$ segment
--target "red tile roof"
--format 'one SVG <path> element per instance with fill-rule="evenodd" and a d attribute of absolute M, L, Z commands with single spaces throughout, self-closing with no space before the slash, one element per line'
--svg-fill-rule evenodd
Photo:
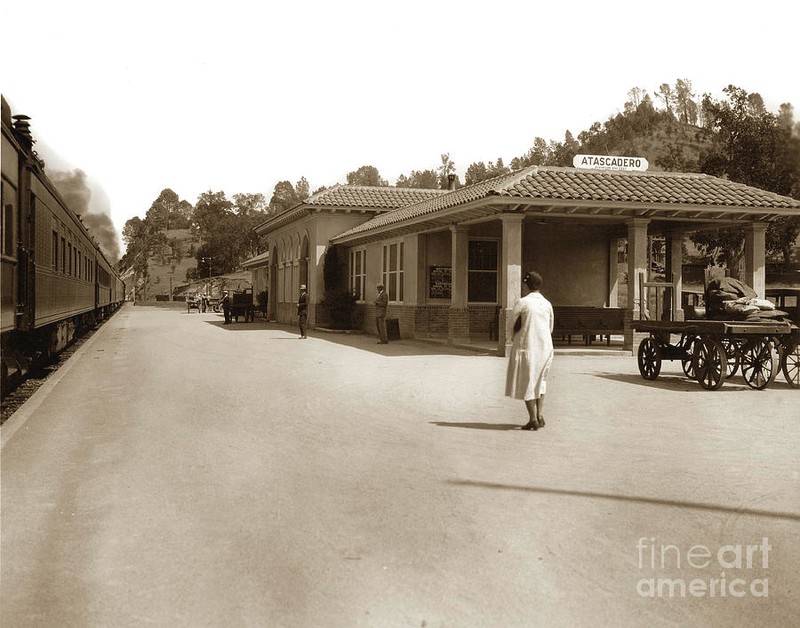
<path fill-rule="evenodd" d="M 421 202 L 447 193 L 447 190 L 386 187 L 356 186 L 351 185 L 337 185 L 311 196 L 302 204 L 317 207 L 352 207 L 372 209 L 393 209 Z"/>
<path fill-rule="evenodd" d="M 762 210 L 780 209 L 784 213 L 800 213 L 800 201 L 704 174 L 661 172 L 637 172 L 533 166 L 514 173 L 497 177 L 412 205 L 384 213 L 334 238 L 334 241 L 396 224 L 421 218 L 448 209 L 486 199 L 489 204 L 492 198 L 518 199 L 525 205 L 542 207 L 556 201 L 595 202 L 599 205 L 633 206 L 640 205 L 676 205 L 675 209 L 692 210 L 729 207 Z"/>
<path fill-rule="evenodd" d="M 389 187 L 381 187 L 346 185 L 336 185 L 328 189 L 319 192 L 291 208 L 279 214 L 271 216 L 255 227 L 256 233 L 263 234 L 289 224 L 312 211 L 324 209 L 335 211 L 339 209 L 368 211 L 376 213 L 389 211 L 408 205 L 416 204 L 435 197 L 447 194 L 447 190 L 441 190 Z"/>
<path fill-rule="evenodd" d="M 503 181 L 488 193 L 521 198 L 562 199 L 588 201 L 655 203 L 763 208 L 791 208 L 800 209 L 800 201 L 737 183 L 703 174 L 663 172 L 640 172 L 574 169 L 570 168 L 541 167 L 520 173 L 517 181 Z"/>

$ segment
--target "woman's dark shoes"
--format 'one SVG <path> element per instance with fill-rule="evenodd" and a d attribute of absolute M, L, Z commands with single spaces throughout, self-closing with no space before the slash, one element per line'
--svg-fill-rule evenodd
<path fill-rule="evenodd" d="M 525 425 L 520 428 L 520 429 L 524 430 L 535 431 L 539 429 L 539 427 L 538 423 L 531 420 Z"/>

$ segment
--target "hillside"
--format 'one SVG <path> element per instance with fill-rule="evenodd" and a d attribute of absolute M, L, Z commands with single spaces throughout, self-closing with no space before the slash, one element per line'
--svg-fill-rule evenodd
<path fill-rule="evenodd" d="M 147 299 L 163 298 L 173 294 L 188 283 L 186 272 L 190 269 L 196 268 L 195 252 L 200 243 L 198 238 L 194 237 L 188 229 L 172 229 L 164 231 L 168 244 L 148 259 L 148 266 L 149 276 L 146 288 Z"/>
<path fill-rule="evenodd" d="M 606 125 L 609 129 L 593 137 L 589 142 L 594 150 L 602 149 L 596 154 L 643 157 L 647 159 L 650 171 L 666 171 L 699 172 L 698 164 L 703 153 L 712 149 L 711 141 L 700 127 L 681 123 L 672 119 L 662 119 L 650 125 L 647 132 L 636 132 L 617 120 Z M 773 253 L 767 255 L 768 273 L 772 275 L 781 274 L 783 263 L 782 255 Z M 703 257 L 687 238 L 687 263 L 703 264 Z M 792 265 L 795 270 L 800 268 L 800 235 L 792 248 Z"/>
<path fill-rule="evenodd" d="M 651 134 L 638 137 L 633 141 L 638 145 L 639 151 L 636 156 L 643 156 L 648 159 L 650 170 L 664 170 L 664 168 L 658 165 L 678 159 L 685 164 L 697 164 L 702 150 L 710 147 L 710 141 L 703 139 L 701 128 L 679 123 L 660 124 Z"/>
<path fill-rule="evenodd" d="M 187 280 L 186 272 L 197 267 L 195 255 L 200 242 L 188 229 L 172 229 L 164 231 L 168 243 L 158 252 L 150 257 L 148 261 L 149 275 L 145 293 L 144 287 L 140 286 L 138 298 L 148 300 L 170 300 L 170 295 L 175 299 L 182 299 L 187 293 L 204 292 L 218 298 L 224 289 L 239 290 L 252 286 L 250 271 L 243 271 L 221 275 L 217 275 L 199 280 Z"/>

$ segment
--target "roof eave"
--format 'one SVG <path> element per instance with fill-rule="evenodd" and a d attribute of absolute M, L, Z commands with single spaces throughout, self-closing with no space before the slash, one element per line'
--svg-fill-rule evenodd
<path fill-rule="evenodd" d="M 335 244 L 357 245 L 410 232 L 421 232 L 460 222 L 475 221 L 498 213 L 519 212 L 528 215 L 537 215 L 564 218 L 594 218 L 599 222 L 612 220 L 617 221 L 635 218 L 701 223 L 717 222 L 720 227 L 755 222 L 770 222 L 784 216 L 800 216 L 798 209 L 753 206 L 685 204 L 673 203 L 644 203 L 628 201 L 580 201 L 565 199 L 503 197 L 492 195 L 436 212 L 431 212 L 346 236 L 330 239 Z"/>

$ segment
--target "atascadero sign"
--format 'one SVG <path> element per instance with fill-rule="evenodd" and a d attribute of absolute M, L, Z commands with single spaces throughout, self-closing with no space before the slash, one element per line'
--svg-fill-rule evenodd
<path fill-rule="evenodd" d="M 649 166 L 648 162 L 645 158 L 637 157 L 586 155 L 578 154 L 573 159 L 573 165 L 575 168 L 588 169 L 606 169 L 617 170 L 640 171 L 646 171 Z"/>

